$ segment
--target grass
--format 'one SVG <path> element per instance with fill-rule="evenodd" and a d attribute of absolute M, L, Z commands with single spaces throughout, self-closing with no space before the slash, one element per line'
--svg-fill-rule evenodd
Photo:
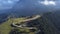
<path fill-rule="evenodd" d="M 26 18 L 20 18 L 10 19 L 10 17 L 7 21 L 1 24 L 0 25 L 0 34 L 9 34 L 9 33 L 11 30 L 12 29 L 11 25 L 12 21 L 15 23 L 21 23 L 19 22 L 25 19 Z"/>
<path fill-rule="evenodd" d="M 12 22 L 10 18 L 9 20 L 0 25 L 0 34 L 9 34 L 10 30 L 12 29 L 10 25 L 11 25 Z"/>
<path fill-rule="evenodd" d="M 18 19 L 13 19 L 13 23 L 16 23 L 14 24 L 19 23 L 23 22 L 23 20 L 27 19 L 25 18 L 16 18 Z"/>
<path fill-rule="evenodd" d="M 16 23 L 20 24 L 25 22 L 22 22 L 27 19 L 25 18 L 7 18 L 9 19 L 5 22 L 1 24 L 0 25 L 0 34 L 9 34 L 9 32 L 13 29 L 15 29 L 11 27 L 12 22 L 13 23 L 17 24 Z M 34 34 L 34 32 L 30 32 L 30 30 L 26 28 L 16 28 L 20 30 L 18 31 L 24 31 L 22 32 L 26 31 L 24 32 L 29 32 L 29 34 Z"/>

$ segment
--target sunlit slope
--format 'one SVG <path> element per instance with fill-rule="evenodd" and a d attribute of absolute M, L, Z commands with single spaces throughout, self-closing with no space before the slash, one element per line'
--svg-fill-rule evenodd
<path fill-rule="evenodd" d="M 12 19 L 9 18 L 8 20 L 0 25 L 0 33 L 3 34 L 9 34 L 9 33 L 11 30 L 12 29 L 11 24 L 12 22 L 16 23 L 17 21 L 17 23 L 25 19 L 23 18 L 16 18 L 14 19 L 10 18 Z"/>
<path fill-rule="evenodd" d="M 10 25 L 11 25 L 12 21 L 10 18 L 9 20 L 0 25 L 0 33 L 3 34 L 9 34 L 10 30 L 12 29 Z"/>
<path fill-rule="evenodd" d="M 11 24 L 14 23 L 14 24 L 21 24 L 21 25 L 27 22 L 26 21 L 35 20 L 35 19 L 38 19 L 40 17 L 40 15 L 38 15 L 34 17 L 29 18 L 29 17 L 20 17 L 20 18 L 8 18 L 8 20 L 1 24 L 0 24 L 0 32 L 1 34 L 10 34 L 10 33 L 12 29 L 15 29 L 15 28 L 18 29 L 19 31 L 23 31 L 24 32 L 25 31 L 25 32 L 30 32 L 29 34 L 31 33 L 34 33 L 34 32 L 31 32 L 29 31 L 29 27 L 23 27 L 23 28 L 21 28 L 19 27 L 19 28 L 18 27 L 12 27 Z M 22 23 L 22 24 L 21 23 Z"/>

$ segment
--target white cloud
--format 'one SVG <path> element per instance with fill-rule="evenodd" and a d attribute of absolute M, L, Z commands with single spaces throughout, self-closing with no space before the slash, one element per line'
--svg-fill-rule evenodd
<path fill-rule="evenodd" d="M 6 1 L 9 3 L 13 3 L 14 2 L 10 0 Z"/>
<path fill-rule="evenodd" d="M 49 1 L 49 4 L 55 5 L 57 4 L 53 1 Z"/>
<path fill-rule="evenodd" d="M 46 5 L 55 5 L 57 4 L 53 1 L 52 1 L 44 0 L 46 1 L 42 1 L 40 2 L 39 0 L 39 3 Z"/>

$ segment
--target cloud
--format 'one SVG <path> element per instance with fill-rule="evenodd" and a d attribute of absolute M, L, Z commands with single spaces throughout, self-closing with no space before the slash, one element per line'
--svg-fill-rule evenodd
<path fill-rule="evenodd" d="M 56 3 L 54 1 L 50 1 L 46 0 L 44 1 L 37 1 L 40 3 L 44 5 L 54 5 L 55 7 Z"/>
<path fill-rule="evenodd" d="M 13 5 L 19 1 L 20 0 L 0 0 L 0 9 L 10 9 Z"/>
<path fill-rule="evenodd" d="M 11 9 L 13 7 L 0 7 L 0 10 Z"/>

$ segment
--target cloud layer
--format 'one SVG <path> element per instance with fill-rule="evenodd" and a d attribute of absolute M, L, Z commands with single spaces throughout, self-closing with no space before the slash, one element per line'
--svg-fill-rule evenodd
<path fill-rule="evenodd" d="M 19 9 L 20 10 L 20 9 L 28 9 L 29 8 L 29 9 L 35 9 L 35 8 L 39 8 L 40 9 L 41 7 L 45 6 L 44 7 L 48 5 L 49 7 L 60 8 L 60 0 L 47 0 L 46 2 L 45 0 L 0 0 L 0 11 L 1 9 L 11 9 L 14 5 L 16 8 L 15 9 Z M 18 1 L 19 3 L 17 3 Z M 16 6 L 15 6 L 16 3 Z M 46 5 L 44 6 L 44 5 Z"/>
<path fill-rule="evenodd" d="M 19 1 L 20 0 L 0 0 L 0 10 L 3 9 L 8 9 L 12 8 L 12 7 L 15 3 Z"/>
<path fill-rule="evenodd" d="M 46 5 L 56 5 L 55 1 L 51 1 L 45 0 L 46 1 L 42 1 L 40 2 L 39 0 L 39 3 Z"/>

